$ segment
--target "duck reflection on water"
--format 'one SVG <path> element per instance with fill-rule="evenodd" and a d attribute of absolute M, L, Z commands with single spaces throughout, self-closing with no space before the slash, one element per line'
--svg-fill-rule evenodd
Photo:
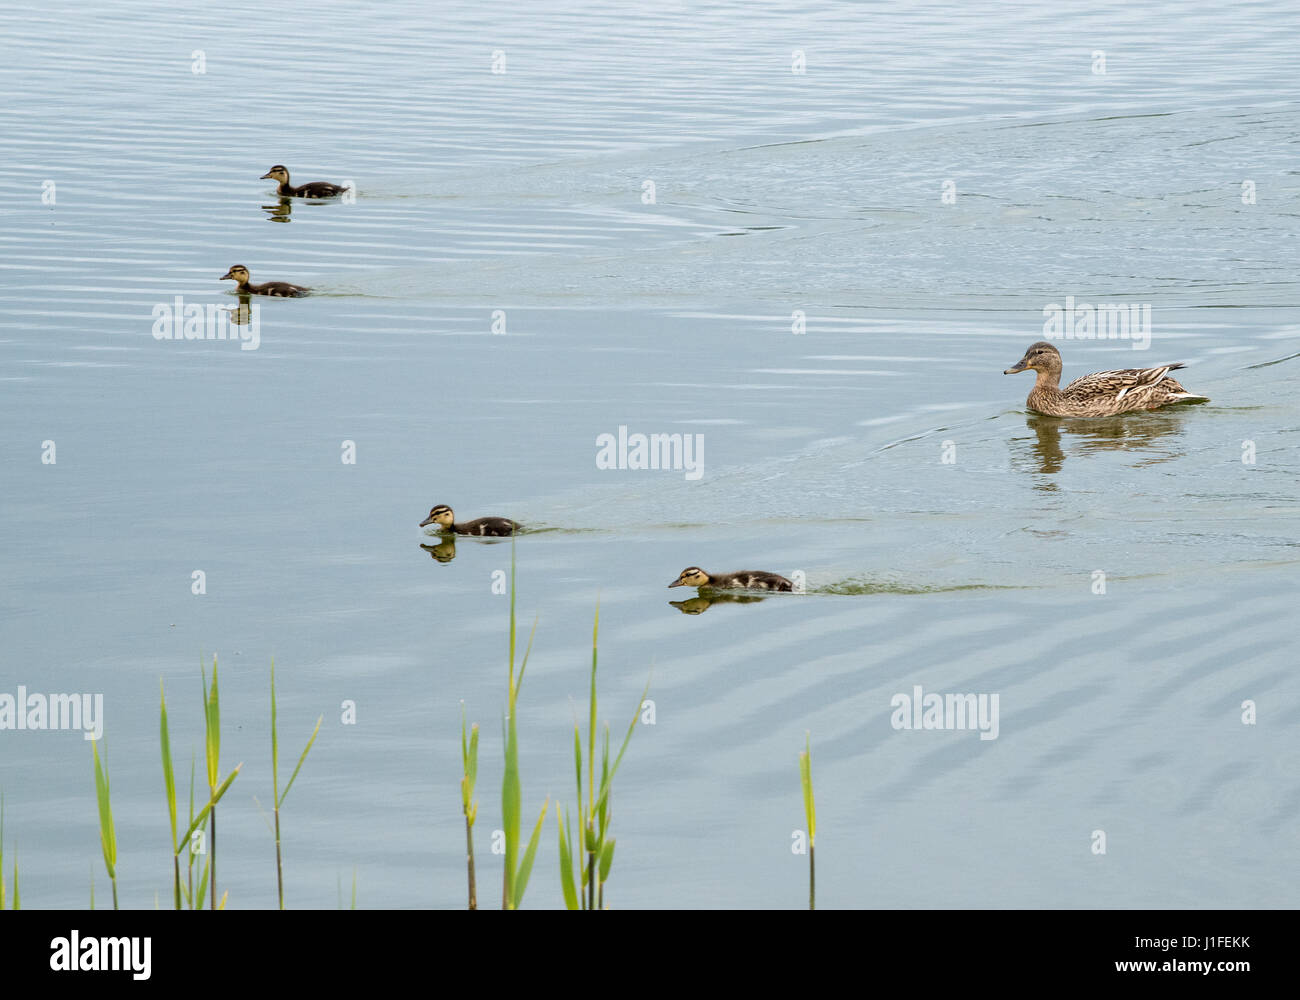
<path fill-rule="evenodd" d="M 1165 411 L 1160 413 L 1138 414 L 1112 417 L 1060 418 L 1030 413 L 1025 417 L 1030 436 L 1018 436 L 1010 438 L 1012 467 L 1018 470 L 1038 474 L 1054 474 L 1061 471 L 1068 456 L 1082 456 L 1104 452 L 1132 452 L 1132 466 L 1144 466 L 1175 459 L 1185 452 L 1178 442 L 1184 430 L 1185 412 Z"/>

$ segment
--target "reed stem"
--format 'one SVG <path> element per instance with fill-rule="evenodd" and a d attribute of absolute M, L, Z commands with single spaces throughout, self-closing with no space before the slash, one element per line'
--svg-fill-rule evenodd
<path fill-rule="evenodd" d="M 216 911 L 216 870 L 215 865 L 216 843 L 216 811 L 214 807 L 210 813 L 209 861 L 210 909 Z"/>
<path fill-rule="evenodd" d="M 468 898 L 468 910 L 477 910 L 475 866 L 471 821 L 467 815 L 466 820 Z"/>
<path fill-rule="evenodd" d="M 283 876 L 282 871 L 281 842 L 278 804 L 274 810 L 274 818 L 276 850 L 277 884 L 279 909 L 284 910 Z"/>
<path fill-rule="evenodd" d="M 810 872 L 810 902 L 809 906 L 810 910 L 815 910 L 815 849 L 811 844 L 809 848 Z"/>

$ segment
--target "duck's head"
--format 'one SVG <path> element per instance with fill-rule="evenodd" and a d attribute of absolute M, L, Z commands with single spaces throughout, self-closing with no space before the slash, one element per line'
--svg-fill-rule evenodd
<path fill-rule="evenodd" d="M 420 523 L 419 527 L 424 527 L 432 524 L 436 524 L 443 527 L 451 527 L 454 522 L 454 512 L 448 505 L 435 505 L 430 511 L 427 517 Z"/>
<path fill-rule="evenodd" d="M 273 179 L 283 183 L 289 183 L 289 172 L 285 166 L 276 164 L 265 174 L 259 179 Z"/>
<path fill-rule="evenodd" d="M 232 265 L 227 272 L 218 280 L 233 280 L 242 285 L 250 280 L 250 273 L 247 268 L 242 265 Z"/>
<path fill-rule="evenodd" d="M 710 582 L 710 576 L 700 568 L 692 566 L 683 570 L 675 581 L 669 584 L 669 588 L 682 586 L 697 587 L 707 586 Z"/>
<path fill-rule="evenodd" d="M 1059 351 L 1048 342 L 1041 341 L 1033 344 L 1028 348 L 1023 358 L 1010 368 L 1005 370 L 1003 374 L 1014 374 L 1028 370 L 1059 374 L 1062 368 L 1062 361 Z"/>

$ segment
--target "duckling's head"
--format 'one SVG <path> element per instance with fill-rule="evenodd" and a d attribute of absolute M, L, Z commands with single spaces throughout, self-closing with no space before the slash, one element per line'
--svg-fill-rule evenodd
<path fill-rule="evenodd" d="M 1059 352 L 1051 343 L 1041 341 L 1033 344 L 1028 348 L 1023 358 L 1010 368 L 1005 370 L 1003 374 L 1014 374 L 1029 370 L 1059 374 L 1062 368 L 1062 360 Z"/>
<path fill-rule="evenodd" d="M 454 512 L 448 505 L 435 505 L 430 511 L 427 517 L 420 523 L 419 527 L 424 527 L 431 524 L 436 524 L 442 527 L 450 528 L 454 522 Z"/>
<path fill-rule="evenodd" d="M 247 283 L 250 278 L 250 273 L 247 268 L 242 265 L 232 265 L 227 272 L 220 280 L 233 280 L 241 285 Z"/>
<path fill-rule="evenodd" d="M 669 588 L 682 586 L 697 587 L 707 586 L 710 582 L 710 576 L 700 568 L 692 566 L 683 570 L 675 581 L 669 584 Z"/>
<path fill-rule="evenodd" d="M 273 179 L 283 183 L 289 183 L 289 172 L 285 166 L 277 164 L 259 179 Z"/>

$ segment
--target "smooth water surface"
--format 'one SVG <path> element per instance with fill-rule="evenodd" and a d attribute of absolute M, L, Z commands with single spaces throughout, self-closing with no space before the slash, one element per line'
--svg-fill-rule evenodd
<path fill-rule="evenodd" d="M 267 686 L 276 659 L 283 774 L 321 714 L 325 724 L 283 813 L 288 905 L 333 908 L 356 880 L 361 907 L 464 906 L 459 711 L 481 723 L 480 899 L 495 899 L 507 642 L 510 543 L 462 539 L 451 550 L 415 526 L 436 502 L 526 523 L 515 549 L 521 642 L 538 622 L 520 706 L 525 810 L 572 801 L 572 723 L 585 715 L 592 621 L 599 601 L 601 715 L 620 734 L 649 678 L 655 725 L 639 725 L 614 787 L 616 858 L 606 900 L 615 907 L 798 907 L 807 901 L 797 754 L 811 732 L 817 800 L 819 905 L 905 907 L 1292 907 L 1300 788 L 1294 764 L 1300 701 L 1293 622 L 1300 559 L 1297 103 L 1293 5 L 716 4 L 425 4 L 401 0 L 377 14 L 352 4 L 11 6 L 0 12 L 0 139 L 0 504 L 0 691 L 102 692 L 124 906 L 169 900 L 170 860 L 158 745 L 158 680 L 165 682 L 184 798 L 190 749 L 201 753 L 199 657 L 220 657 L 224 767 L 245 766 L 220 810 L 219 884 L 234 908 L 275 905 Z M 25 906 L 78 907 L 106 899 L 88 744 L 75 733 L 0 731 L 7 862 L 16 843 Z M 1151 305 L 1152 343 L 1062 341 L 1067 374 L 1176 361 L 1207 404 L 1115 419 L 1060 422 L 1024 411 L 1031 376 L 1001 375 L 1043 331 L 1043 307 L 1067 298 Z M 261 302 L 260 343 L 155 340 L 153 310 L 175 302 L 235 305 L 222 273 L 233 263 L 314 288 L 310 298 Z M 891 698 L 923 691 L 999 695 L 1000 733 L 894 730 Z M 597 437 L 627 432 L 703 435 L 703 473 L 597 469 Z M 665 585 L 686 565 L 805 573 L 809 594 L 711 603 Z M 353 181 L 356 201 L 282 206 L 260 174 L 285 162 L 295 180 Z M 526 905 L 561 906 L 551 816 Z"/>

